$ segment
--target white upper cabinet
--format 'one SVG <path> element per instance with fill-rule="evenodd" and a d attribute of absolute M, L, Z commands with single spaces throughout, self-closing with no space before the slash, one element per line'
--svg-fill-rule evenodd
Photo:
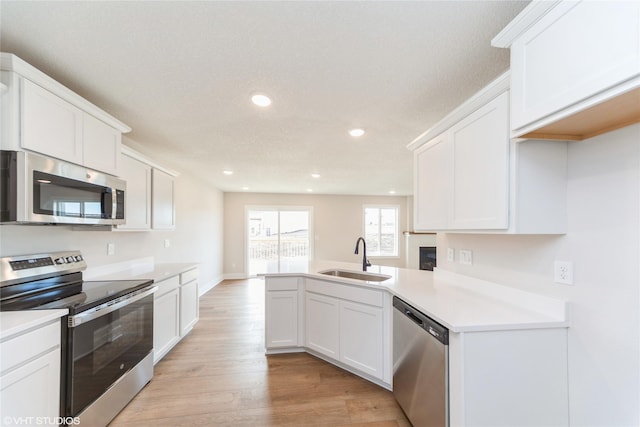
<path fill-rule="evenodd" d="M 448 199 L 450 191 L 450 183 L 446 178 L 450 173 L 451 167 L 450 163 L 451 149 L 448 133 L 443 133 L 414 152 L 414 193 L 421 195 L 414 197 L 414 221 L 416 230 L 424 230 L 445 229 L 448 225 Z"/>
<path fill-rule="evenodd" d="M 118 175 L 121 151 L 121 133 L 130 132 L 130 128 L 75 93 L 12 54 L 0 53 L 1 78 L 3 86 L 1 102 L 2 113 L 1 118 L 0 145 L 3 150 L 29 150 L 70 162 L 113 175 Z"/>
<path fill-rule="evenodd" d="M 174 178 L 173 176 L 161 170 L 153 168 L 152 173 L 152 229 L 175 229 L 175 201 Z"/>
<path fill-rule="evenodd" d="M 121 161 L 121 172 L 120 177 L 126 180 L 127 184 L 125 206 L 125 223 L 117 226 L 117 230 L 149 230 L 151 226 L 151 166 L 127 154 L 123 154 Z"/>
<path fill-rule="evenodd" d="M 121 132 L 88 114 L 84 114 L 83 121 L 83 139 L 84 145 L 83 149 L 84 155 L 83 154 L 84 165 L 90 168 L 102 171 L 114 175 L 118 175 L 119 171 L 121 156 Z"/>
<path fill-rule="evenodd" d="M 567 147 L 565 142 L 531 141 L 516 142 L 509 137 L 509 74 L 506 73 L 479 92 L 410 144 L 409 148 L 414 150 L 414 227 L 416 231 L 439 231 L 492 233 L 561 234 L 566 232 L 566 175 Z"/>
<path fill-rule="evenodd" d="M 82 164 L 83 160 L 82 125 L 82 111 L 78 108 L 32 82 L 22 78 L 21 82 L 20 99 L 21 110 L 20 131 L 21 139 L 20 144 L 22 148 L 45 154 L 77 164 Z"/>
<path fill-rule="evenodd" d="M 493 46 L 511 48 L 511 136 L 542 139 L 581 140 L 640 121 L 640 1 L 577 1 L 543 2 L 534 1 L 492 41 Z"/>
<path fill-rule="evenodd" d="M 449 228 L 460 229 L 506 229 L 508 225 L 508 171 L 509 149 L 508 106 L 508 92 L 505 92 L 452 127 L 449 131 L 452 151 L 452 184 Z"/>

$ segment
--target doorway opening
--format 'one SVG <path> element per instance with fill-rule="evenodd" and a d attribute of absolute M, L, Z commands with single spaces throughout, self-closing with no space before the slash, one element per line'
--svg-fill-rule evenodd
<path fill-rule="evenodd" d="M 277 272 L 289 268 L 294 268 L 298 271 L 306 266 L 312 258 L 312 246 L 310 236 L 312 236 L 312 207 L 252 207 L 247 209 L 246 221 L 247 225 L 247 261 L 249 277 L 254 277 L 258 274 Z"/>

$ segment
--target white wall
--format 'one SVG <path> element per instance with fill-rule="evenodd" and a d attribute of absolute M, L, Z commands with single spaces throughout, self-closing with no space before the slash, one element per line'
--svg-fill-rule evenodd
<path fill-rule="evenodd" d="M 438 234 L 438 265 L 442 268 L 516 287 L 565 298 L 571 302 L 571 325 L 569 332 L 570 421 L 572 426 L 635 426 L 640 425 L 640 207 L 640 125 L 635 125 L 584 141 L 569 144 L 568 177 L 568 233 L 563 236 L 513 236 Z M 553 283 L 553 260 L 573 261 L 574 267 L 574 286 Z M 473 250 L 473 266 L 448 263 L 445 255 L 447 247 Z"/>
<path fill-rule="evenodd" d="M 224 198 L 225 247 L 224 270 L 226 277 L 246 277 L 245 262 L 245 207 L 258 205 L 269 206 L 313 206 L 314 226 L 314 258 L 350 262 L 361 262 L 361 255 L 354 255 L 355 243 L 358 237 L 363 235 L 363 204 L 399 205 L 400 233 L 407 229 L 406 217 L 407 197 L 401 196 L 358 196 L 324 195 L 274 194 L 252 193 L 225 193 Z M 399 258 L 382 258 L 370 259 L 373 264 L 397 266 L 404 266 L 404 241 L 401 233 L 399 239 Z"/>
<path fill-rule="evenodd" d="M 187 175 L 179 175 L 176 179 L 176 229 L 171 231 L 124 232 L 106 231 L 102 228 L 85 227 L 25 225 L 0 225 L 0 256 L 30 254 L 64 250 L 81 250 L 90 268 L 144 257 L 153 256 L 157 263 L 186 262 L 196 262 L 200 264 L 200 287 L 203 291 L 222 281 L 223 237 L 223 192 L 203 184 Z M 115 255 L 107 256 L 107 243 L 115 243 Z M 170 248 L 164 247 L 164 239 L 170 239 Z"/>

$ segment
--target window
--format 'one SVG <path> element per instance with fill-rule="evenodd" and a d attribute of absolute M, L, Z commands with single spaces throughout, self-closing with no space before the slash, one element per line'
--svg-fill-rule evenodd
<path fill-rule="evenodd" d="M 399 208 L 396 206 L 364 206 L 364 232 L 367 245 L 367 255 L 373 257 L 398 257 L 398 237 L 399 231 L 398 216 Z"/>

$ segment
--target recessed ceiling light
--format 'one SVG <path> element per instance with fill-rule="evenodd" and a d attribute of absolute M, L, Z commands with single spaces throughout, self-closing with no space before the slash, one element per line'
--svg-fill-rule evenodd
<path fill-rule="evenodd" d="M 232 175 L 233 173 L 233 171 L 229 170 L 225 170 L 224 169 L 223 174 L 228 175 Z"/>
<path fill-rule="evenodd" d="M 364 135 L 365 131 L 363 129 L 357 128 L 349 131 L 349 134 L 353 137 L 359 137 L 363 135 Z"/>
<path fill-rule="evenodd" d="M 249 189 L 249 187 L 245 186 L 243 187 L 242 188 L 243 191 L 248 191 Z"/>
<path fill-rule="evenodd" d="M 311 177 L 316 178 L 320 178 L 321 175 L 318 173 L 313 173 L 312 172 Z"/>
<path fill-rule="evenodd" d="M 390 189 L 389 194 L 396 194 L 395 190 L 391 190 Z"/>
<path fill-rule="evenodd" d="M 309 192 L 313 192 L 313 189 L 309 188 L 305 191 Z"/>
<path fill-rule="evenodd" d="M 255 94 L 251 97 L 251 101 L 256 105 L 262 107 L 266 107 L 270 105 L 272 101 L 269 97 L 263 94 Z"/>

